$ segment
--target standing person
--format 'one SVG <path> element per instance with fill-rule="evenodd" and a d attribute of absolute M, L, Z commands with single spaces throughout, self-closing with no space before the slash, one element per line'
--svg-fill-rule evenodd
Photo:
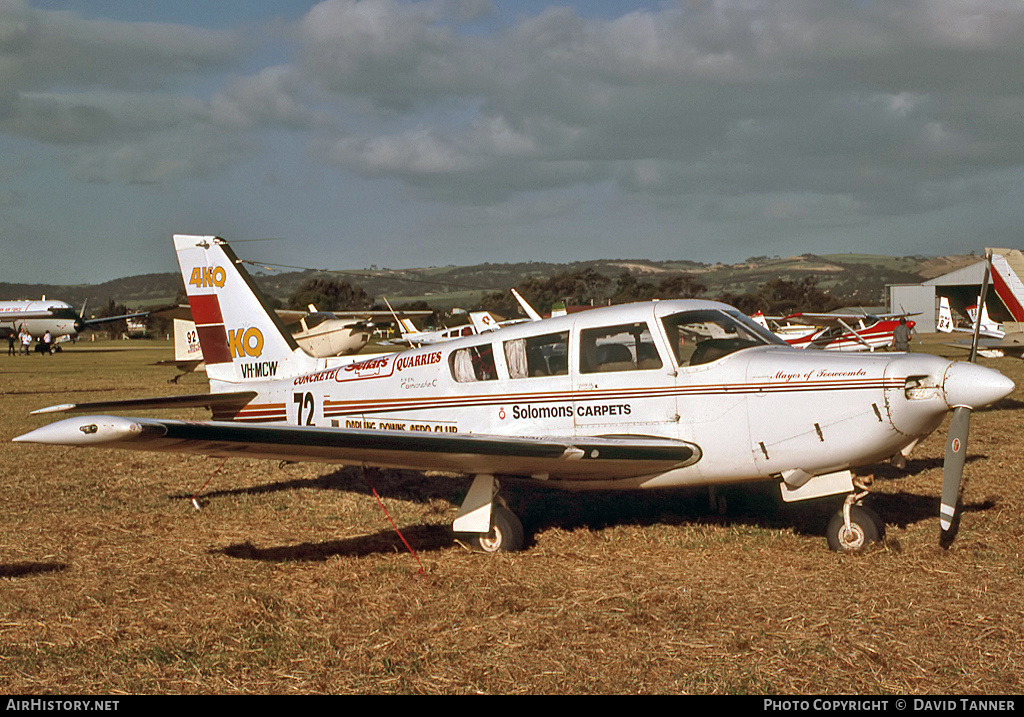
<path fill-rule="evenodd" d="M 12 329 L 8 334 L 8 355 L 16 355 L 16 351 L 15 344 L 16 336 Z"/>
<path fill-rule="evenodd" d="M 52 337 L 50 332 L 46 331 L 42 339 L 43 349 L 43 353 L 48 354 L 52 353 L 51 345 L 52 341 Z"/>
<path fill-rule="evenodd" d="M 23 326 L 21 336 L 21 348 L 23 353 L 27 356 L 31 353 L 32 334 Z"/>
<path fill-rule="evenodd" d="M 897 351 L 905 352 L 909 351 L 910 338 L 911 332 L 907 324 L 906 318 L 902 316 L 898 326 L 894 329 L 893 336 L 892 347 Z"/>

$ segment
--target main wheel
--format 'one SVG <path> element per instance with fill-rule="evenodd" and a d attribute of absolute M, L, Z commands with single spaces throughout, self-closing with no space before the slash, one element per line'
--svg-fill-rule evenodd
<path fill-rule="evenodd" d="M 878 541 L 884 533 L 884 525 L 879 517 L 870 509 L 860 505 L 852 505 L 850 511 L 850 527 L 846 528 L 843 510 L 838 511 L 829 522 L 826 535 L 829 547 L 832 551 L 847 553 L 857 553 L 865 550 L 870 543 Z"/>
<path fill-rule="evenodd" d="M 523 527 L 520 521 L 512 511 L 501 505 L 495 505 L 492 511 L 491 530 L 485 534 L 477 534 L 474 538 L 474 542 L 482 551 L 491 553 L 501 551 L 521 551 L 525 545 L 525 536 Z"/>

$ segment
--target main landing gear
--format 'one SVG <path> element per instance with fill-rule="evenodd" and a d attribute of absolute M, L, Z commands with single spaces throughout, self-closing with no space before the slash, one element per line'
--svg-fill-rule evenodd
<path fill-rule="evenodd" d="M 453 525 L 454 533 L 466 535 L 467 541 L 476 548 L 486 553 L 522 551 L 525 547 L 525 532 L 521 521 L 508 507 L 498 493 L 500 485 L 493 475 L 482 474 L 475 477 Z M 872 477 L 854 478 L 854 486 L 859 490 L 848 495 L 842 508 L 830 520 L 825 534 L 830 550 L 843 553 L 857 553 L 866 550 L 872 543 L 883 540 L 886 526 L 876 513 L 859 502 L 868 495 Z"/>
<path fill-rule="evenodd" d="M 885 528 L 884 523 L 876 513 L 859 502 L 867 495 L 873 478 L 869 476 L 861 479 L 855 479 L 854 484 L 861 492 L 849 494 L 842 509 L 835 514 L 829 523 L 826 532 L 827 541 L 830 549 L 837 552 L 848 553 L 862 552 L 872 543 L 884 538 Z"/>
<path fill-rule="evenodd" d="M 498 494 L 499 486 L 498 481 L 491 475 L 482 474 L 476 476 L 453 524 L 453 530 L 457 533 L 470 533 L 470 542 L 476 547 L 484 552 L 515 551 L 523 550 L 525 546 L 525 534 L 521 521 L 507 506 Z"/>

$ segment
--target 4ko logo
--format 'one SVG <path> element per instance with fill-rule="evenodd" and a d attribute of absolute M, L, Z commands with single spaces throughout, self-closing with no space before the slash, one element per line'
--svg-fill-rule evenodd
<path fill-rule="evenodd" d="M 264 338 L 261 332 L 258 328 L 253 327 L 246 329 L 228 330 L 228 341 L 230 353 L 233 358 L 258 357 L 263 353 Z"/>
<path fill-rule="evenodd" d="M 194 267 L 189 280 L 189 284 L 200 288 L 211 287 L 223 287 L 226 281 L 226 273 L 223 267 L 217 266 L 213 267 Z"/>

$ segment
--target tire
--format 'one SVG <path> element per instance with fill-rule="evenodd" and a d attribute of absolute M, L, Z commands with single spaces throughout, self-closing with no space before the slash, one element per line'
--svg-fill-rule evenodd
<path fill-rule="evenodd" d="M 489 533 L 476 535 L 473 541 L 480 550 L 489 553 L 522 551 L 525 546 L 525 534 L 522 524 L 515 514 L 506 507 L 499 505 L 495 505 L 492 512 L 491 529 Z"/>
<path fill-rule="evenodd" d="M 838 511 L 829 522 L 826 535 L 829 548 L 835 552 L 850 553 L 858 553 L 864 551 L 871 543 L 876 542 L 884 535 L 884 525 L 879 517 L 871 510 L 861 505 L 852 505 L 850 512 L 851 529 L 846 529 L 843 511 Z"/>

